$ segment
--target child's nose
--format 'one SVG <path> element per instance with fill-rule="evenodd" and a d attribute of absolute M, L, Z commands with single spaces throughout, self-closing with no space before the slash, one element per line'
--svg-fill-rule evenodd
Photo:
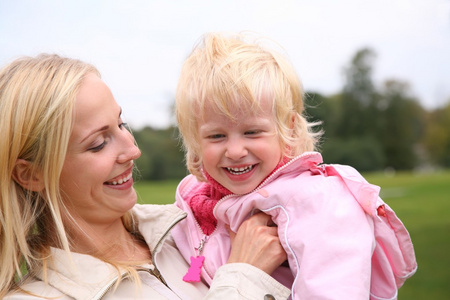
<path fill-rule="evenodd" d="M 244 142 L 242 140 L 238 139 L 230 139 L 227 144 L 227 146 L 225 154 L 226 157 L 234 160 L 238 160 L 246 156 L 248 153 L 247 149 Z"/>

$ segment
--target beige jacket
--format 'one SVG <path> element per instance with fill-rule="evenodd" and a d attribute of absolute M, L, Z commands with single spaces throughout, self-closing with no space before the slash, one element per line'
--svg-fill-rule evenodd
<path fill-rule="evenodd" d="M 152 253 L 153 263 L 157 268 L 151 265 L 143 266 L 139 274 L 143 284 L 139 289 L 130 280 L 124 279 L 115 290 L 114 285 L 118 279 L 117 271 L 110 265 L 91 256 L 72 252 L 71 259 L 61 249 L 52 249 L 56 267 L 47 271 L 48 285 L 43 280 L 43 276 L 36 278 L 30 278 L 22 285 L 23 289 L 39 296 L 34 296 L 23 293 L 17 293 L 6 295 L 5 300 L 59 299 L 63 300 L 70 299 L 88 300 L 93 299 L 115 300 L 120 299 L 273 299 L 285 299 L 289 297 L 290 291 L 264 272 L 247 264 L 227 264 L 220 268 L 216 274 L 210 289 L 203 283 L 186 283 L 182 279 L 189 266 L 176 248 L 169 231 L 180 221 L 185 218 L 186 214 L 173 205 L 135 205 L 134 212 L 139 220 L 139 230 L 144 237 Z M 155 277 L 158 269 L 167 284 L 167 286 Z"/>

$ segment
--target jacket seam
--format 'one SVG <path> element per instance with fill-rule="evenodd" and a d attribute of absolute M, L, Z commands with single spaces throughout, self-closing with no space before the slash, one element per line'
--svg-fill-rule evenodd
<path fill-rule="evenodd" d="M 292 284 L 291 290 L 292 294 L 292 299 L 295 299 L 295 291 L 293 288 L 296 284 L 298 277 L 300 273 L 300 268 L 298 259 L 296 254 L 289 243 L 287 233 L 290 222 L 290 217 L 285 208 L 281 205 L 276 205 L 272 207 L 260 211 L 265 212 L 271 211 L 278 208 L 281 209 L 286 216 L 287 219 L 284 228 L 285 228 L 284 235 L 283 239 L 285 240 L 286 244 L 294 259 L 296 265 L 297 271 L 297 273 Z"/>

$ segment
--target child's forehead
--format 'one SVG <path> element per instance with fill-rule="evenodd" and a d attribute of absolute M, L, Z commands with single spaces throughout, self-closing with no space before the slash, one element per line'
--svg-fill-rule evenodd
<path fill-rule="evenodd" d="M 243 123 L 246 118 L 252 117 L 273 118 L 274 114 L 272 106 L 272 101 L 266 97 L 259 97 L 261 98 L 251 100 L 247 99 L 237 98 L 231 100 L 221 101 L 217 99 L 213 100 L 206 100 L 201 110 L 200 108 L 198 117 L 202 118 L 203 120 L 208 119 L 210 120 L 215 117 L 228 120 L 234 123 Z"/>
<path fill-rule="evenodd" d="M 212 131 L 227 128 L 242 128 L 240 129 L 251 127 L 258 126 L 267 126 L 267 124 L 274 124 L 274 117 L 271 113 L 266 114 L 251 112 L 247 113 L 243 111 L 237 111 L 231 115 L 227 115 L 223 113 L 214 113 L 216 112 L 205 113 L 202 118 L 198 119 L 197 125 L 199 130 L 206 131 Z"/>
<path fill-rule="evenodd" d="M 272 110 L 274 102 L 272 95 L 272 93 L 263 91 L 258 93 L 249 93 L 243 94 L 237 93 L 225 95 L 210 95 L 209 97 L 205 97 L 202 107 L 204 112 L 212 113 L 216 113 L 234 114 L 238 112 L 253 113 L 258 113 L 270 111 Z"/>

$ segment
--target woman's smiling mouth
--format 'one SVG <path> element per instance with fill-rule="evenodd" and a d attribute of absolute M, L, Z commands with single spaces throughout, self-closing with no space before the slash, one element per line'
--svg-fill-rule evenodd
<path fill-rule="evenodd" d="M 104 184 L 109 185 L 119 185 L 128 182 L 132 177 L 132 168 L 131 168 L 122 174 L 104 183 Z"/>

